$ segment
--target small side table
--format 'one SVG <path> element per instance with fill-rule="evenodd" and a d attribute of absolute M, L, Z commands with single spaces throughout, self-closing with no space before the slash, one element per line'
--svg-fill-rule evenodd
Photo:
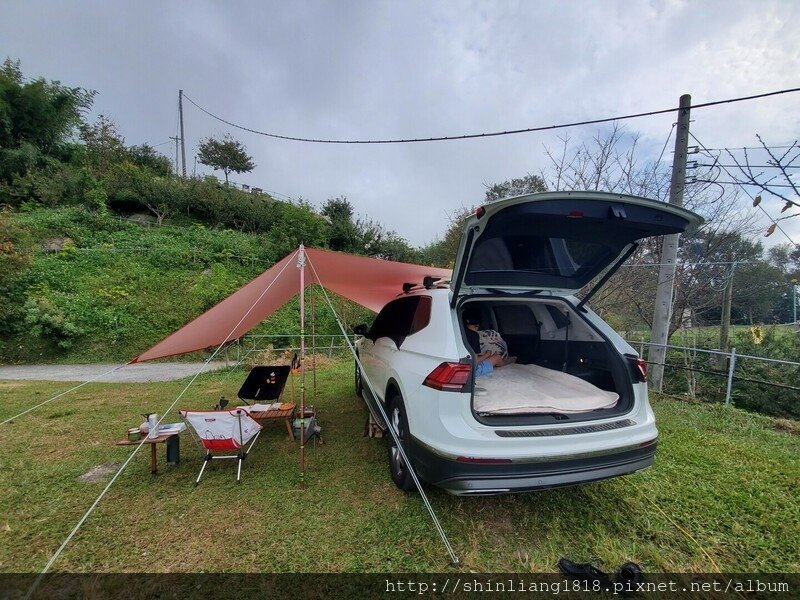
<path fill-rule="evenodd" d="M 144 444 L 149 444 L 151 449 L 151 474 L 158 474 L 157 455 L 156 445 L 160 443 L 167 443 L 167 458 L 173 453 L 174 459 L 173 464 L 178 464 L 180 459 L 180 454 L 179 433 L 160 434 L 157 438 L 148 438 L 145 433 L 141 440 L 131 441 L 126 438 L 117 442 L 116 445 L 125 446 Z"/>
<path fill-rule="evenodd" d="M 276 409 L 265 411 L 248 411 L 248 415 L 263 426 L 269 421 L 277 421 L 284 420 L 288 436 L 290 440 L 294 440 L 294 433 L 292 427 L 292 421 L 294 414 L 295 406 L 293 403 L 291 406 L 285 409 Z"/>

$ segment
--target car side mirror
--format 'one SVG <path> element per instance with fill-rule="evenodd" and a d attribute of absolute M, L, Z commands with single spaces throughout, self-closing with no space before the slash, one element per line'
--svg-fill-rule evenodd
<path fill-rule="evenodd" d="M 366 336 L 368 332 L 368 327 L 364 324 L 359 324 L 353 328 L 353 332 L 355 335 Z"/>

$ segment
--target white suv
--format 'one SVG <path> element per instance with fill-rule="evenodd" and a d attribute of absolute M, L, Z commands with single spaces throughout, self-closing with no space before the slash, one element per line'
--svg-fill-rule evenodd
<path fill-rule="evenodd" d="M 701 223 L 700 217 L 686 210 L 644 198 L 595 192 L 551 192 L 504 199 L 480 207 L 465 225 L 452 278 L 410 282 L 380 311 L 371 327 L 357 326 L 357 351 L 363 371 L 356 366 L 356 391 L 365 398 L 374 417 L 385 427 L 375 402 L 381 402 L 419 478 L 457 495 L 497 494 L 576 484 L 622 475 L 646 468 L 653 463 L 658 434 L 647 394 L 646 365 L 623 339 L 585 304 L 588 299 L 635 250 L 639 240 L 647 237 L 682 232 Z M 468 313 L 482 328 L 498 331 L 517 362 L 475 377 L 476 351 L 468 342 L 464 322 Z M 413 489 L 412 477 L 393 440 L 389 438 L 389 465 L 393 482 L 403 490 Z M 572 295 L 592 282 L 596 284 L 580 300 Z"/>

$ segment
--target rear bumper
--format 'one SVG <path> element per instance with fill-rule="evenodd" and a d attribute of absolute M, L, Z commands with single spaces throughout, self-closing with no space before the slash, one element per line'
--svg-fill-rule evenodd
<path fill-rule="evenodd" d="M 443 456 L 413 438 L 410 450 L 413 463 L 422 479 L 455 495 L 487 495 L 531 491 L 586 483 L 623 475 L 644 469 L 653 464 L 658 440 L 632 447 L 628 446 L 615 451 L 554 459 L 530 459 L 524 462 L 494 463 L 490 464 L 463 462 Z"/>

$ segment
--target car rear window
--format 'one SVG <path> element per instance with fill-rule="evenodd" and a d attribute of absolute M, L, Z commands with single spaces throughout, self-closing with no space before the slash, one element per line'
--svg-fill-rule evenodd
<path fill-rule="evenodd" d="M 519 272 L 534 273 L 562 278 L 571 278 L 583 271 L 598 272 L 619 254 L 621 246 L 616 244 L 609 246 L 587 241 L 556 237 L 528 235 L 520 236 L 507 235 L 502 237 L 482 237 L 476 244 L 468 273 L 473 275 L 483 272 Z"/>

